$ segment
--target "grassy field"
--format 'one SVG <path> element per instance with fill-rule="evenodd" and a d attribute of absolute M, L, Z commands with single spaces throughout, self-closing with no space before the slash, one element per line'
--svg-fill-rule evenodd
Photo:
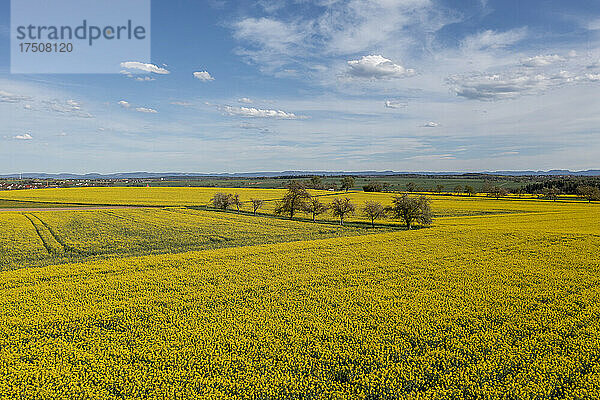
<path fill-rule="evenodd" d="M 431 206 L 439 216 L 430 229 L 382 232 L 350 227 L 340 230 L 330 225 L 180 208 L 124 210 L 9 212 L 0 215 L 1 253 L 27 257 L 35 245 L 42 253 L 74 247 L 95 250 L 95 259 L 77 263 L 0 271 L 0 342 L 0 398 L 64 398 L 109 399 L 147 398 L 268 399 L 600 399 L 600 205 L 577 202 L 435 196 Z M 196 205 L 212 196 L 209 189 L 139 189 L 73 189 L 53 192 L 38 190 L 18 194 L 34 201 L 131 201 Z M 389 194 L 352 193 L 348 196 L 358 203 L 370 198 L 389 202 Z M 245 197 L 277 198 L 281 191 L 243 192 Z M 211 241 L 222 232 L 236 239 L 224 243 Z M 144 251 L 178 253 L 123 257 Z M 205 250 L 182 252 L 195 246 Z"/>

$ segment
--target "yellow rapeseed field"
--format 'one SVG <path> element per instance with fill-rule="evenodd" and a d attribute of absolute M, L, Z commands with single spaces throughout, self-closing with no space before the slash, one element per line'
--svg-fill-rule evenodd
<path fill-rule="evenodd" d="M 183 252 L 195 250 L 313 239 L 371 233 L 359 228 L 317 224 L 262 217 L 170 207 L 129 209 L 68 211 L 54 211 L 0 212 L 0 269 L 10 269 L 77 261 L 101 257 Z"/>
<path fill-rule="evenodd" d="M 204 211 L 178 209 L 183 226 L 196 223 L 199 236 L 221 223 L 240 234 L 239 246 L 174 254 L 99 259 L 86 262 L 0 271 L 0 398 L 128 399 L 132 398 L 243 399 L 600 399 L 600 205 L 529 200 L 434 198 L 433 207 L 447 207 L 448 211 L 428 229 L 317 239 L 308 235 L 302 241 L 253 245 L 251 238 L 259 232 L 277 232 L 276 227 L 262 226 L 266 221 L 307 226 L 312 224 Z M 2 252 L 21 239 L 40 252 L 57 245 L 49 237 L 45 248 L 40 238 L 66 225 L 79 234 L 57 242 L 64 247 L 88 243 L 93 248 L 102 248 L 101 237 L 115 225 L 127 237 L 126 229 L 139 219 L 154 227 L 140 230 L 139 237 L 166 230 L 173 222 L 160 216 L 173 210 L 140 210 L 107 211 L 133 219 L 118 225 L 124 219 L 79 212 L 50 212 L 8 213 L 0 217 Z M 10 234 L 4 230 L 11 225 L 24 226 Z M 230 224 L 219 220 L 231 216 L 241 219 Z M 26 222 L 44 231 L 25 228 Z M 330 226 L 314 224 L 317 229 Z"/>

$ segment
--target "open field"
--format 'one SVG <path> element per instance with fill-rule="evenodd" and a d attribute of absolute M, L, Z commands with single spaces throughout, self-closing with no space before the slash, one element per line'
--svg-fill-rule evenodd
<path fill-rule="evenodd" d="M 146 208 L 130 210 L 52 211 L 7 212 L 0 214 L 0 254 L 9 256 L 10 271 L 0 271 L 1 342 L 0 351 L 0 398 L 75 398 L 108 399 L 138 398 L 289 399 L 474 399 L 599 399 L 600 395 L 600 205 L 576 201 L 556 202 L 531 199 L 503 199 L 433 196 L 432 209 L 438 216 L 431 228 L 382 232 L 365 229 L 182 208 Z M 50 192 L 43 190 L 16 193 L 33 201 L 106 202 L 126 203 L 145 191 L 138 204 L 199 204 L 213 196 L 209 189 L 138 188 L 134 189 L 72 189 Z M 85 248 L 84 262 L 23 268 L 50 262 L 46 254 Z M 369 199 L 387 202 L 390 194 L 348 193 L 357 204 Z M 275 199 L 282 191 L 239 191 L 241 196 Z M 26 262 L 36 248 L 44 257 Z"/>
<path fill-rule="evenodd" d="M 263 214 L 273 215 L 276 201 L 282 198 L 286 191 L 282 189 L 272 189 L 182 188 L 172 187 L 150 188 L 86 188 L 25 190 L 0 192 L 0 199 L 23 202 L 32 202 L 37 205 L 45 202 L 89 205 L 125 205 L 158 207 L 165 206 L 181 206 L 205 208 L 210 207 L 210 199 L 218 192 L 238 194 L 243 202 L 242 211 L 250 214 L 252 210 L 249 200 L 256 198 L 265 200 L 265 205 L 258 211 Z M 432 200 L 433 213 L 438 217 L 534 212 L 578 208 L 587 209 L 587 203 L 573 196 L 554 202 L 525 195 L 521 197 L 511 196 L 497 200 L 481 194 L 474 197 L 426 193 Z M 311 195 L 318 196 L 321 202 L 329 204 L 333 199 L 347 197 L 358 207 L 356 213 L 347 218 L 347 222 L 365 224 L 369 222 L 362 214 L 360 209 L 368 199 L 390 206 L 394 193 L 368 193 L 360 191 L 336 192 L 317 190 L 310 190 Z M 333 222 L 338 219 L 329 212 L 319 216 L 319 219 Z M 378 220 L 380 224 L 393 225 L 398 223 L 388 220 Z M 308 219 L 307 215 L 300 213 L 296 217 Z"/>
<path fill-rule="evenodd" d="M 70 211 L 48 211 L 8 212 L 0 213 L 0 269 L 27 267 L 85 260 L 92 258 L 180 252 L 195 250 L 312 239 L 361 234 L 367 233 L 365 229 L 313 224 L 279 219 L 175 208 L 117 209 Z"/>

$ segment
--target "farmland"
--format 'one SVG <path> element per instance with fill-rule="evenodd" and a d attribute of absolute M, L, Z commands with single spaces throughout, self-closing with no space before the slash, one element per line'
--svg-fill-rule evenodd
<path fill-rule="evenodd" d="M 535 199 L 431 196 L 436 219 L 430 229 L 401 230 L 398 221 L 381 221 L 378 229 L 273 218 L 268 204 L 260 217 L 184 206 L 205 207 L 218 188 L 91 188 L 83 189 L 19 191 L 0 196 L 15 201 L 146 206 L 124 210 L 0 212 L 0 249 L 4 271 L 0 273 L 1 340 L 0 353 L 0 397 L 5 398 L 120 398 L 318 399 L 567 398 L 600 398 L 600 205 L 573 200 L 556 202 Z M 389 204 L 390 194 L 312 192 L 326 201 L 345 195 L 358 205 L 369 199 Z M 272 200 L 282 197 L 283 190 L 236 189 L 243 201 L 255 197 Z"/>
<path fill-rule="evenodd" d="M 0 214 L 0 269 L 8 269 L 77 261 L 104 256 L 119 256 L 182 252 L 194 250 L 323 238 L 338 236 L 365 234 L 364 229 L 348 227 L 326 226 L 269 218 L 255 218 L 242 215 L 175 208 L 156 208 L 68 211 L 50 211 L 36 212 L 34 207 L 30 212 L 4 212 Z"/>

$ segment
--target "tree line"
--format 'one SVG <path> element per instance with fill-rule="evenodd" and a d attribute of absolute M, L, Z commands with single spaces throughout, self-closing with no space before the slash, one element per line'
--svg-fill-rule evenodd
<path fill-rule="evenodd" d="M 282 199 L 275 201 L 275 214 L 288 216 L 291 220 L 300 212 L 309 215 L 315 223 L 318 216 L 330 211 L 335 217 L 339 218 L 340 225 L 344 224 L 345 218 L 360 211 L 362 215 L 369 219 L 374 229 L 376 220 L 389 217 L 403 221 L 409 230 L 416 224 L 427 226 L 433 222 L 433 216 L 430 205 L 430 199 L 425 196 L 410 196 L 406 194 L 393 196 L 391 206 L 385 206 L 379 202 L 373 201 L 366 201 L 360 208 L 347 197 L 342 198 L 336 197 L 328 204 L 322 203 L 318 197 L 311 196 L 303 183 L 295 181 L 287 184 L 287 191 Z M 238 194 L 216 193 L 211 200 L 212 207 L 225 210 L 235 207 L 239 212 L 243 205 Z M 254 216 L 265 205 L 265 200 L 252 198 L 248 203 L 252 206 Z"/>

